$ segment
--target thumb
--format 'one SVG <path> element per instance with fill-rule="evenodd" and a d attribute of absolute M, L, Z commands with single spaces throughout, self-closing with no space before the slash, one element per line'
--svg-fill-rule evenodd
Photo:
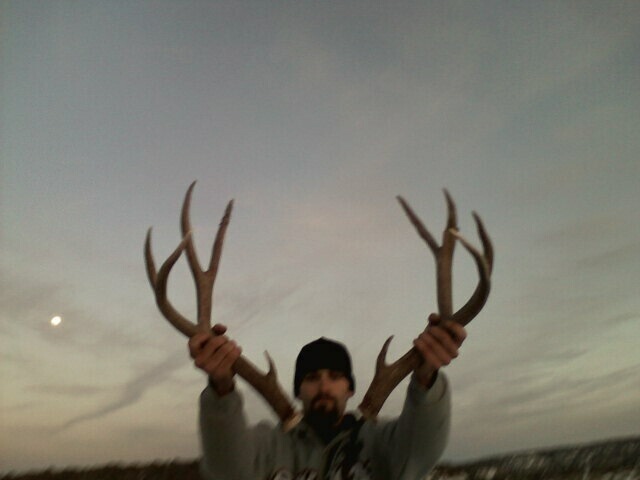
<path fill-rule="evenodd" d="M 211 329 L 213 334 L 217 336 L 222 335 L 226 332 L 227 328 L 225 325 L 221 324 L 215 324 Z"/>

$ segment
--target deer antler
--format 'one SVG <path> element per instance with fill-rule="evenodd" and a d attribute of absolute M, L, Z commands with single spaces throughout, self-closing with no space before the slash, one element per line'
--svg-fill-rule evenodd
<path fill-rule="evenodd" d="M 211 320 L 213 289 L 217 273 L 225 235 L 233 206 L 233 199 L 228 203 L 214 242 L 212 254 L 208 270 L 203 271 L 198 260 L 193 242 L 189 213 L 192 192 L 196 182 L 193 182 L 187 191 L 181 212 L 181 227 L 183 239 L 157 272 L 151 249 L 151 227 L 148 231 L 145 243 L 145 257 L 147 274 L 156 298 L 157 307 L 172 325 L 186 336 L 191 337 L 197 333 L 211 331 Z M 300 420 L 300 414 L 295 411 L 290 400 L 278 383 L 276 370 L 273 361 L 265 351 L 269 367 L 268 373 L 263 374 L 248 360 L 243 356 L 239 357 L 233 367 L 235 372 L 249 383 L 271 406 L 281 421 L 285 431 L 293 427 Z M 197 324 L 193 323 L 180 314 L 171 304 L 167 297 L 167 281 L 171 269 L 181 254 L 185 250 L 189 266 L 195 281 L 197 298 Z"/>
<path fill-rule="evenodd" d="M 444 190 L 448 211 L 447 225 L 443 233 L 442 246 L 438 244 L 406 201 L 401 196 L 397 197 L 405 212 L 421 237 L 427 244 L 434 255 L 436 262 L 437 294 L 438 308 L 441 321 L 454 321 L 464 325 L 468 324 L 482 309 L 488 297 L 490 289 L 490 279 L 493 261 L 493 250 L 490 239 L 479 216 L 474 211 L 473 215 L 483 248 L 482 254 L 458 233 L 455 204 L 448 192 Z M 393 389 L 410 373 L 422 364 L 422 358 L 414 347 L 394 363 L 387 365 L 385 361 L 388 348 L 393 337 L 390 337 L 384 344 L 376 362 L 376 371 L 370 386 L 358 408 L 365 419 L 375 419 L 382 406 Z M 474 292 L 466 304 L 457 311 L 453 313 L 452 296 L 452 260 L 456 240 L 460 241 L 465 248 L 474 258 L 479 274 L 479 282 Z"/>

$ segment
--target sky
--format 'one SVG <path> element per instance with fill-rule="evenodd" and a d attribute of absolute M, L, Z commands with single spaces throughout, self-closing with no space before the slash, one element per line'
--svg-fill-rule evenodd
<path fill-rule="evenodd" d="M 512 451 L 586 442 L 640 433 L 640 161 L 640 3 L 635 1 L 397 1 L 391 2 L 339 1 L 5 1 L 0 2 L 0 430 L 0 471 L 196 458 L 200 452 L 197 430 L 198 396 L 206 381 L 188 357 L 186 339 L 159 314 L 144 270 L 143 241 L 149 227 L 158 264 L 180 243 L 179 214 L 186 189 L 196 179 L 191 212 L 195 242 L 201 258 L 206 259 L 227 201 L 236 199 L 214 294 L 213 322 L 225 323 L 249 360 L 266 369 L 265 350 L 274 358 L 283 387 L 291 391 L 294 358 L 302 345 L 323 335 L 348 344 L 355 365 L 355 409 L 373 375 L 375 359 L 386 337 L 394 335 L 388 357 L 393 360 L 408 350 L 435 307 L 434 259 L 394 199 L 403 194 L 434 235 L 440 237 L 446 218 L 443 187 L 456 199 L 461 233 L 478 245 L 471 212 L 480 213 L 496 249 L 491 297 L 471 325 L 460 355 L 445 371 L 453 392 L 452 429 L 444 460 L 459 461 Z M 186 317 L 195 317 L 194 286 L 183 258 L 169 278 L 169 299 Z M 478 282 L 474 262 L 459 248 L 454 265 L 454 303 L 461 307 Z M 251 421 L 274 417 L 252 390 L 239 380 Z M 382 416 L 398 415 L 404 396 L 404 382 L 386 402 Z"/>

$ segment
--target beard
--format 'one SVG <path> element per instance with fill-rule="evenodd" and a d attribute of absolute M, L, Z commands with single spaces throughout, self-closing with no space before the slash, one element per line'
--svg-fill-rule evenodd
<path fill-rule="evenodd" d="M 338 411 L 337 402 L 334 398 L 326 395 L 318 395 L 312 401 L 309 409 L 305 414 L 304 418 L 307 424 L 311 426 L 312 428 L 324 443 L 328 444 L 340 431 L 339 425 L 343 415 Z"/>

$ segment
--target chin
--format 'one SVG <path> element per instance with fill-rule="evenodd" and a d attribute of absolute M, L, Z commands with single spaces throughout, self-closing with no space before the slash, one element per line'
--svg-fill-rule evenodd
<path fill-rule="evenodd" d="M 313 409 L 306 413 L 305 417 L 306 421 L 315 427 L 322 427 L 326 428 L 337 424 L 341 417 L 337 410 L 333 409 L 329 410 L 321 409 Z"/>

